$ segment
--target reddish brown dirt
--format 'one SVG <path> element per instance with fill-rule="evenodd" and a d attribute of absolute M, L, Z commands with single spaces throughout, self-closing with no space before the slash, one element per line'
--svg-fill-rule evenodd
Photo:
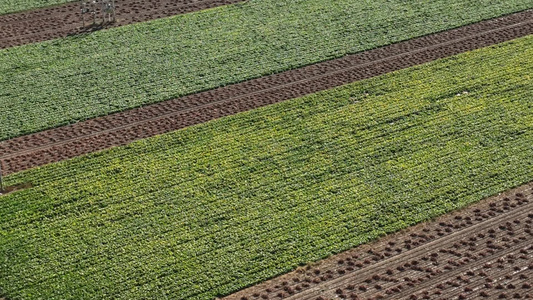
<path fill-rule="evenodd" d="M 77 34 L 90 32 L 104 28 L 109 28 L 171 16 L 219 6 L 241 2 L 245 0 L 119 0 L 117 4 L 116 16 L 117 22 L 110 24 L 98 24 L 92 27 L 92 20 L 83 28 L 79 3 L 72 3 L 24 12 L 4 15 L 0 15 L 0 49 L 64 37 Z M 88 22 L 90 17 L 85 18 Z"/>
<path fill-rule="evenodd" d="M 119 145 L 124 145 L 136 140 L 171 131 L 248 110 L 275 103 L 360 80 L 456 54 L 513 39 L 533 33 L 533 10 L 523 12 L 419 38 L 321 63 L 204 92 L 70 125 L 0 142 L 0 162 L 7 174 Z"/>
<path fill-rule="evenodd" d="M 223 299 L 230 300 L 294 299 L 454 299 L 532 299 L 533 292 L 533 182 L 501 194 L 488 198 L 463 210 L 445 215 L 433 221 L 423 223 L 393 235 L 389 235 L 373 243 L 361 246 L 299 269 L 282 276 L 241 291 Z"/>

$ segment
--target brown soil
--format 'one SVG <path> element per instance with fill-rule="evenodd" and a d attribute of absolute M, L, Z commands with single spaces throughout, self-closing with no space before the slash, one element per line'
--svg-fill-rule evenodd
<path fill-rule="evenodd" d="M 27 182 L 28 183 L 16 184 L 18 185 L 9 186 L 3 189 L 4 190 L 0 189 L 0 196 L 10 193 L 15 192 L 13 191 L 18 191 L 26 189 L 33 187 L 33 186 L 31 183 Z M 2 300 L 1 297 L 0 300 Z"/>
<path fill-rule="evenodd" d="M 204 92 L 110 115 L 0 142 L 0 162 L 5 173 L 7 174 L 119 145 L 124 145 L 136 140 L 167 132 L 271 104 L 368 78 L 471 50 L 506 41 L 533 33 L 533 10 L 530 10 L 415 39 L 341 58 Z"/>
<path fill-rule="evenodd" d="M 292 299 L 487 299 L 531 299 L 533 295 L 533 182 L 499 195 L 488 198 L 467 208 L 418 225 L 376 241 L 339 254 L 244 290 L 223 299 L 229 300 Z"/>
<path fill-rule="evenodd" d="M 237 3 L 245 0 L 119 0 L 117 4 L 116 16 L 117 22 L 113 23 L 92 25 L 92 19 L 89 23 L 90 16 L 85 19 L 89 22 L 83 27 L 79 2 L 22 12 L 4 15 L 0 15 L 0 49 L 59 38 L 77 34 L 90 32 L 101 29 L 114 27 L 166 17 L 229 4 Z"/>

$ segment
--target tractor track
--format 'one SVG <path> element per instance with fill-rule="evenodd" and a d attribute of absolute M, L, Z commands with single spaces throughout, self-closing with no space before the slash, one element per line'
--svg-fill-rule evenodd
<path fill-rule="evenodd" d="M 445 245 L 449 245 L 459 241 L 475 232 L 483 231 L 491 228 L 496 224 L 504 223 L 510 220 L 523 218 L 527 218 L 527 215 L 533 211 L 533 201 L 524 207 L 524 210 L 517 214 L 510 212 L 485 221 L 465 229 L 457 231 L 443 238 L 435 240 L 421 247 L 415 249 L 382 261 L 373 265 L 371 274 L 369 270 L 363 269 L 350 274 L 327 283 L 333 286 L 340 286 L 355 282 L 363 285 L 365 278 L 376 273 L 384 273 L 392 265 L 398 265 L 424 255 L 425 253 L 437 251 Z M 314 299 L 314 297 L 319 296 L 324 292 L 324 287 L 318 286 L 305 292 L 286 299 Z M 497 256 L 518 250 L 527 243 L 532 241 L 525 240 L 501 253 L 497 253 L 485 257 L 477 261 L 480 265 L 492 260 Z M 443 273 L 434 276 L 432 280 L 438 280 L 444 277 L 462 273 L 466 268 L 470 268 L 469 264 L 462 267 L 458 268 L 451 272 Z M 407 290 L 394 296 L 400 298 L 409 295 Z M 427 283 L 419 285 L 419 288 L 427 286 Z"/>
<path fill-rule="evenodd" d="M 506 41 L 533 33 L 533 10 L 529 10 L 426 36 L 316 64 L 223 87 L 183 97 L 109 115 L 0 142 L 0 162 L 7 174 L 120 145 L 124 145 L 136 140 L 179 129 L 211 120 L 331 88 L 453 55 Z"/>
<path fill-rule="evenodd" d="M 435 220 L 414 226 L 402 232 L 387 236 L 373 243 L 361 246 L 336 255 L 228 296 L 225 300 L 294 299 L 322 300 L 327 299 L 517 299 L 527 299 L 533 296 L 532 280 L 533 274 L 533 181 L 502 194 L 490 197 L 465 209 L 442 216 Z"/>

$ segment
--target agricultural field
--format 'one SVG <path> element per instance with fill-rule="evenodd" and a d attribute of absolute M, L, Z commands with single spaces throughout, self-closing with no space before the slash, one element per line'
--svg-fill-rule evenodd
<path fill-rule="evenodd" d="M 383 237 L 376 241 L 332 256 L 324 260 L 298 268 L 292 272 L 243 290 L 224 298 L 224 300 L 263 299 L 277 300 L 286 298 L 303 300 L 350 299 L 399 299 L 531 299 L 533 295 L 531 280 L 533 273 L 533 182 L 521 186 L 483 200 L 468 207 L 442 216 L 438 218 Z"/>
<path fill-rule="evenodd" d="M 75 2 L 75 0 L 3 0 L 0 4 L 0 15 L 17 12 L 38 8 L 51 6 L 71 2 Z"/>
<path fill-rule="evenodd" d="M 533 40 L 530 36 L 419 66 L 143 140 L 121 147 L 10 175 L 6 179 L 7 186 L 30 182 L 34 187 L 1 196 L 0 204 L 0 292 L 13 299 L 157 298 L 202 299 L 224 296 L 302 265 L 351 248 L 386 234 L 437 216 L 530 181 L 533 177 L 533 95 L 531 76 L 533 69 Z"/>
<path fill-rule="evenodd" d="M 494 1 L 490 0 L 388 1 L 383 0 L 368 2 L 345 0 L 332 1 L 314 0 L 285 1 L 273 0 L 256 0 L 173 17 L 45 42 L 0 50 L 0 105 L 10 114 L 0 114 L 0 141 L 135 107 L 167 100 L 266 75 L 300 67 L 416 37 L 527 9 L 533 7 L 533 0 Z"/>
<path fill-rule="evenodd" d="M 0 49 L 57 39 L 77 35 L 89 34 L 96 31 L 173 16 L 245 1 L 245 0 L 147 0 L 141 1 L 135 0 L 116 0 L 116 15 L 118 15 L 114 22 L 105 21 L 102 25 L 101 20 L 94 20 L 87 11 L 84 19 L 81 13 L 79 1 L 45 8 L 15 13 L 0 15 Z M 96 5 L 96 14 L 101 17 L 101 5 Z"/>
<path fill-rule="evenodd" d="M 226 116 L 333 88 L 342 85 L 369 78 L 465 52 L 512 40 L 533 33 L 533 11 L 525 11 L 421 37 L 304 67 L 262 77 L 219 88 L 118 113 L 0 142 L 0 158 L 3 164 L 4 175 L 117 146 L 124 145 L 140 139 L 173 131 Z"/>

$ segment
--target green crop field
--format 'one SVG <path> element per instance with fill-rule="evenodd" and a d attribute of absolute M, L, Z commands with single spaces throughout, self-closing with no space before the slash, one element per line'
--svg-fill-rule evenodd
<path fill-rule="evenodd" d="M 0 114 L 0 140 L 6 139 L 126 109 L 177 97 L 326 60 L 415 37 L 533 7 L 533 0 L 494 1 L 490 0 L 447 0 L 425 1 L 382 0 L 370 1 L 338 0 L 334 1 L 314 0 L 253 0 L 248 2 L 102 31 L 96 33 L 7 49 L 0 51 L 0 107 L 10 113 Z"/>
<path fill-rule="evenodd" d="M 78 0 L 3 0 L 0 4 L 0 15 L 5 14 L 22 11 L 38 8 L 51 6 L 70 2 L 74 2 Z"/>
<path fill-rule="evenodd" d="M 7 176 L 7 184 L 31 182 L 34 187 L 0 197 L 0 291 L 12 299 L 211 299 L 292 269 L 300 264 L 316 260 L 470 203 L 533 179 L 533 35 L 521 39 L 255 110 L 133 143 L 129 145 Z"/>

